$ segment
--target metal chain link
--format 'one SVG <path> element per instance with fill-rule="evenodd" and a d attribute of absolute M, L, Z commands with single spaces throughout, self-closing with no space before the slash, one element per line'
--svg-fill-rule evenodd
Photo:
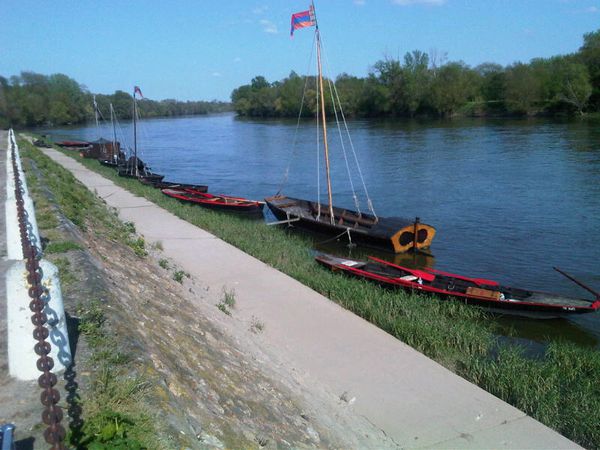
<path fill-rule="evenodd" d="M 28 232 L 31 226 L 25 206 L 23 195 L 23 182 L 20 178 L 18 168 L 14 141 L 11 141 L 11 153 L 15 184 L 15 194 L 21 243 L 27 271 L 27 281 L 29 285 L 28 294 L 31 299 L 29 306 L 33 314 L 31 320 L 34 326 L 33 337 L 37 342 L 34 347 L 34 351 L 39 357 L 36 364 L 38 369 L 42 373 L 38 379 L 38 385 L 42 390 L 40 399 L 45 408 L 42 412 L 42 422 L 48 426 L 44 433 L 44 437 L 47 443 L 52 445 L 51 450 L 62 450 L 66 448 L 63 443 L 66 433 L 61 423 L 63 416 L 62 408 L 58 404 L 60 397 L 59 391 L 53 387 L 57 384 L 57 377 L 51 371 L 54 366 L 54 360 L 49 356 L 51 349 L 51 344 L 45 340 L 49 337 L 49 330 L 44 326 L 48 320 L 44 311 L 46 291 L 42 283 L 43 273 L 39 263 L 41 256 L 38 248 L 33 244 Z"/>

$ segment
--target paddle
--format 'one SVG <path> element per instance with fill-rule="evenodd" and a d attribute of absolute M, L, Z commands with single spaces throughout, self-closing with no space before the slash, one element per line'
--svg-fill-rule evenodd
<path fill-rule="evenodd" d="M 556 267 L 552 268 L 584 289 L 588 291 L 593 294 L 596 298 L 596 300 L 600 300 L 600 294 L 576 279 L 575 278 Z"/>

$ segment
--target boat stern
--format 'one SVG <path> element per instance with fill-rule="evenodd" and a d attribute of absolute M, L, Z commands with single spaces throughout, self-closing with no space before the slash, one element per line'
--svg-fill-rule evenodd
<path fill-rule="evenodd" d="M 436 229 L 430 225 L 418 222 L 406 226 L 397 231 L 390 239 L 395 253 L 403 253 L 415 248 L 418 249 L 425 249 L 429 247 L 436 234 Z"/>

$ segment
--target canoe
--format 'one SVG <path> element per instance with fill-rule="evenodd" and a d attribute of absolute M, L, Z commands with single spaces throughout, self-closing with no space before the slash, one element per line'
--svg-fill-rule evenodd
<path fill-rule="evenodd" d="M 57 145 L 61 147 L 70 148 L 80 148 L 87 147 L 91 144 L 90 143 L 86 141 L 80 141 L 64 140 L 66 141 L 61 141 L 54 143 Z"/>
<path fill-rule="evenodd" d="M 192 190 L 202 192 L 207 192 L 208 186 L 206 185 L 200 185 L 180 183 L 167 181 L 151 181 L 140 177 L 140 182 L 147 185 L 152 186 L 159 189 L 168 189 L 170 188 L 180 190 Z"/>
<path fill-rule="evenodd" d="M 503 286 L 493 280 L 469 277 L 426 268 L 421 270 L 406 268 L 371 256 L 367 261 L 356 260 L 325 254 L 319 254 L 315 258 L 318 263 L 332 270 L 372 281 L 387 287 L 399 288 L 433 294 L 441 297 L 459 300 L 471 305 L 482 306 L 493 312 L 539 318 L 553 318 L 594 312 L 600 308 L 600 295 L 596 295 L 594 300 L 567 297 L 563 295 Z"/>
<path fill-rule="evenodd" d="M 216 195 L 192 189 L 165 188 L 160 190 L 166 195 L 184 202 L 195 204 L 209 209 L 226 211 L 244 213 L 261 213 L 264 206 L 263 202 L 242 198 L 223 195 Z"/>

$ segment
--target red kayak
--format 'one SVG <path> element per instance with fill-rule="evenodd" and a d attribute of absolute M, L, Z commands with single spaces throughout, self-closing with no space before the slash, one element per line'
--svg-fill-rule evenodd
<path fill-rule="evenodd" d="M 594 291 L 561 271 L 557 270 L 596 296 L 594 300 L 567 297 L 562 295 L 502 286 L 496 281 L 480 278 L 473 278 L 430 269 L 417 270 L 404 267 L 370 256 L 367 262 L 323 254 L 315 257 L 317 262 L 335 271 L 370 280 L 389 287 L 402 288 L 434 294 L 441 297 L 457 299 L 466 303 L 486 307 L 495 312 L 507 313 L 538 318 L 550 318 L 594 312 L 600 308 L 600 294 Z"/>
<path fill-rule="evenodd" d="M 166 195 L 170 197 L 175 198 L 181 201 L 199 205 L 206 208 L 217 210 L 241 212 L 242 213 L 260 213 L 264 207 L 264 203 L 259 201 L 250 200 L 243 198 L 221 195 L 215 195 L 198 190 L 182 188 L 183 189 L 170 188 L 160 189 Z"/>

